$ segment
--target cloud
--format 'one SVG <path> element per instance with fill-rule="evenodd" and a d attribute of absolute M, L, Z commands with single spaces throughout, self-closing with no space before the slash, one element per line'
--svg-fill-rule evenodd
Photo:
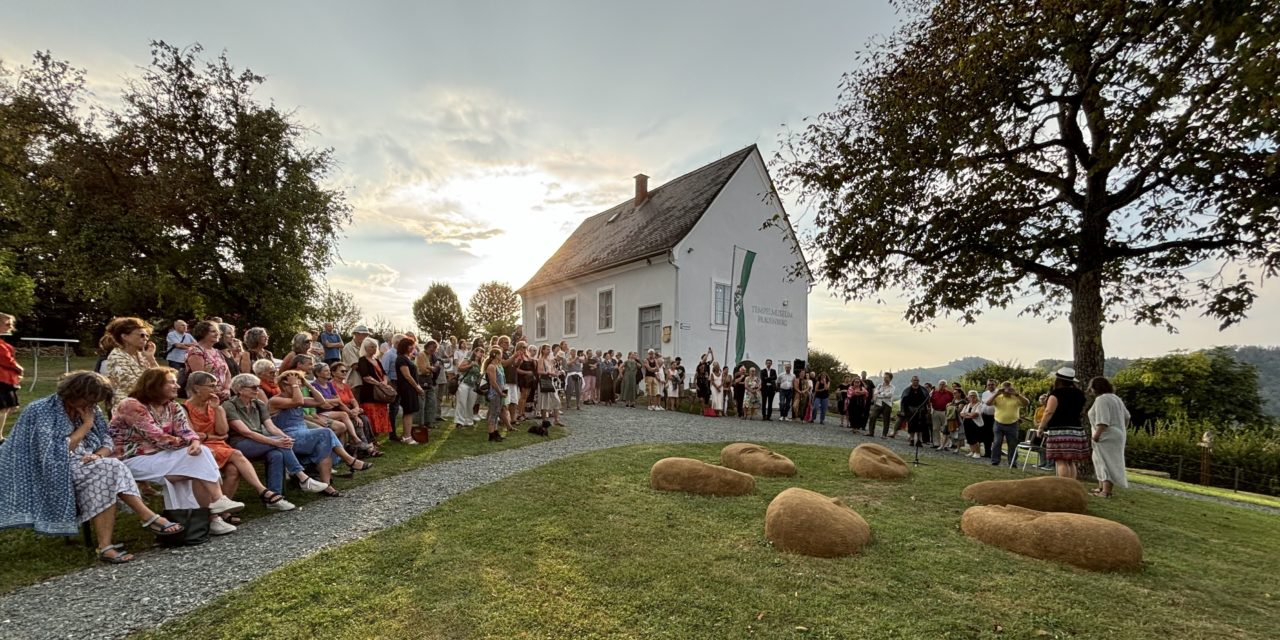
<path fill-rule="evenodd" d="M 360 289 L 370 287 L 380 288 L 390 287 L 397 283 L 400 278 L 400 272 L 387 264 L 358 261 L 336 263 L 329 271 L 327 278 L 330 284 L 335 287 L 345 289 Z"/>

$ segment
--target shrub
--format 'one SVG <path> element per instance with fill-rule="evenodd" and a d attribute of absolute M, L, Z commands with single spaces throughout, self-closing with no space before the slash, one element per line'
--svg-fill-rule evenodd
<path fill-rule="evenodd" d="M 1200 484 L 1203 448 L 1198 446 L 1204 431 L 1213 431 L 1214 437 L 1210 460 L 1209 485 L 1280 496 L 1280 435 L 1274 430 L 1263 431 L 1238 428 L 1221 428 L 1207 422 L 1181 419 L 1155 421 L 1150 427 L 1130 427 L 1126 450 L 1126 463 L 1128 467 L 1168 472 L 1171 478 Z"/>

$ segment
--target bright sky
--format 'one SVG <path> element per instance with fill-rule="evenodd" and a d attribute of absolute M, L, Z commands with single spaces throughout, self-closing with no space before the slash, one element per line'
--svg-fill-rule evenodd
<path fill-rule="evenodd" d="M 0 0 L 0 58 L 10 65 L 25 63 L 39 49 L 87 70 L 92 88 L 106 100 L 149 59 L 148 40 L 204 45 L 210 55 L 225 50 L 234 64 L 268 76 L 259 98 L 296 110 L 298 119 L 316 130 L 309 143 L 334 148 L 341 167 L 332 184 L 347 190 L 356 215 L 341 244 L 342 262 L 328 273 L 329 283 L 353 293 L 368 315 L 381 314 L 409 328 L 411 303 L 435 279 L 452 284 L 464 303 L 480 282 L 497 279 L 519 287 L 583 219 L 631 196 L 635 173 L 647 173 L 652 187 L 753 142 L 770 158 L 784 129 L 833 106 L 841 73 L 851 68 L 856 50 L 872 36 L 891 32 L 897 18 L 884 0 L 809 0 L 787 3 L 757 0 L 610 2 L 606 1 L 322 2 L 72 2 Z M 884 304 L 843 304 L 819 285 L 810 298 L 810 343 L 835 353 L 856 369 L 878 370 L 937 365 L 968 354 L 1024 363 L 1072 354 L 1067 322 L 1018 317 L 1016 310 L 991 312 L 969 328 L 944 318 L 928 331 L 902 321 L 903 301 L 887 291 Z M 1114 326 L 1104 334 L 1108 356 L 1136 357 L 1221 344 L 1276 344 L 1280 294 L 1268 282 L 1248 321 L 1221 333 L 1214 322 L 1198 317 L 1183 318 L 1175 335 L 1150 327 Z M 806 209 L 789 200 L 788 211 L 803 235 L 816 232 Z"/>

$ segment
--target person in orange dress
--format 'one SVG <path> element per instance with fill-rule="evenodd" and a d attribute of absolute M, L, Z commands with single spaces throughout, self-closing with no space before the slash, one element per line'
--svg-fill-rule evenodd
<path fill-rule="evenodd" d="M 194 371 L 188 377 L 188 401 L 184 406 L 192 430 L 198 434 L 202 443 L 213 455 L 216 464 L 223 474 L 222 489 L 224 495 L 234 496 L 241 478 L 254 488 L 265 507 L 275 511 L 289 511 L 296 507 L 280 495 L 266 488 L 259 479 L 253 466 L 243 453 L 228 443 L 229 426 L 218 396 L 220 385 L 214 374 L 202 371 Z M 229 524 L 239 524 L 233 520 Z"/>

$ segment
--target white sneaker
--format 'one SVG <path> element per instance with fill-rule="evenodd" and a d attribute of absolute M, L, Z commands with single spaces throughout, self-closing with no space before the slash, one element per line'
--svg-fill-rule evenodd
<path fill-rule="evenodd" d="M 293 510 L 297 506 L 293 504 L 282 498 L 282 499 L 274 503 L 269 503 L 265 505 L 268 510 L 283 512 Z"/>
<path fill-rule="evenodd" d="M 220 518 L 212 518 L 210 521 L 210 532 L 214 535 L 224 535 L 229 534 L 237 530 L 237 527 L 226 522 Z"/>
<path fill-rule="evenodd" d="M 657 410 L 655 411 L 665 411 L 665 409 L 659 406 L 659 407 L 654 408 Z"/>
<path fill-rule="evenodd" d="M 245 507 L 244 503 L 237 502 L 224 495 L 216 501 L 210 504 L 209 507 L 211 514 L 219 514 L 227 512 L 234 513 L 240 511 Z M 233 526 L 231 530 L 235 530 Z"/>
<path fill-rule="evenodd" d="M 319 493 L 325 490 L 329 486 L 312 478 L 309 478 L 302 482 L 301 485 L 302 490 L 308 493 Z"/>

